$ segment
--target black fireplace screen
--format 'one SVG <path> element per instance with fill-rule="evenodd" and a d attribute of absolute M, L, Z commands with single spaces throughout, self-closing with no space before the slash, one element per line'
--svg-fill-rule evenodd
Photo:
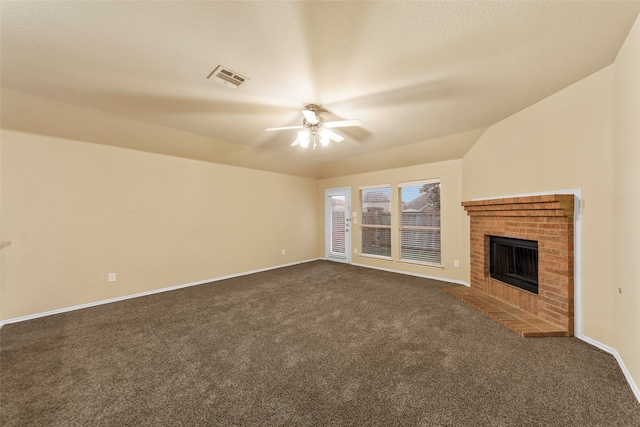
<path fill-rule="evenodd" d="M 538 294 L 538 243 L 536 241 L 490 236 L 490 276 L 493 278 L 531 292 Z"/>

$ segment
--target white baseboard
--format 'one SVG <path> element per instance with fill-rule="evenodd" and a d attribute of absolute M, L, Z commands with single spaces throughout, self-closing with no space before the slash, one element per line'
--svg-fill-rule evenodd
<path fill-rule="evenodd" d="M 395 273 L 408 275 L 418 277 L 436 280 L 451 283 L 462 285 L 470 287 L 470 284 L 466 282 L 458 280 L 444 278 L 436 276 L 433 276 L 416 273 L 409 272 L 400 270 L 389 269 L 380 267 L 376 267 L 364 264 L 352 263 L 351 265 L 368 268 L 390 272 Z"/>
<path fill-rule="evenodd" d="M 640 402 L 640 389 L 635 382 L 633 378 L 627 368 L 622 358 L 618 352 L 613 348 L 599 342 L 586 336 L 582 335 L 578 336 L 576 334 L 576 337 L 614 356 L 618 363 L 622 371 L 638 402 Z"/>
<path fill-rule="evenodd" d="M 0 328 L 6 324 L 16 323 L 33 319 L 62 313 L 116 302 L 174 290 L 223 280 L 252 274 L 300 264 L 323 259 L 321 258 L 316 258 L 296 262 L 269 267 L 230 275 L 207 279 L 189 283 L 133 294 L 113 298 L 74 306 L 23 316 L 0 321 Z"/>

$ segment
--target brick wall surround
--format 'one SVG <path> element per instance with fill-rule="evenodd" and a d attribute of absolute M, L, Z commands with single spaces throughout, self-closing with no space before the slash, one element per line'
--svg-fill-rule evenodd
<path fill-rule="evenodd" d="M 536 196 L 463 202 L 462 205 L 470 217 L 470 251 L 471 287 L 490 295 L 532 314 L 545 321 L 563 327 L 573 336 L 574 324 L 574 253 L 573 247 L 574 207 L 574 195 L 546 195 Z M 538 279 L 539 293 L 535 294 L 491 278 L 489 274 L 489 239 L 490 235 L 538 241 Z"/>

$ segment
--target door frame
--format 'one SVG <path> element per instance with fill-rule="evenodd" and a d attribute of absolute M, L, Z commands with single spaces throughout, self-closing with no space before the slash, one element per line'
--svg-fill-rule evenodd
<path fill-rule="evenodd" d="M 325 259 L 327 260 L 351 264 L 352 223 L 351 194 L 351 187 L 343 187 L 339 188 L 325 189 L 325 205 L 324 209 L 325 215 Z M 330 212 L 331 206 L 329 197 L 343 195 L 345 196 L 345 222 L 346 226 L 345 239 L 345 258 L 332 255 L 330 244 L 331 217 Z"/>

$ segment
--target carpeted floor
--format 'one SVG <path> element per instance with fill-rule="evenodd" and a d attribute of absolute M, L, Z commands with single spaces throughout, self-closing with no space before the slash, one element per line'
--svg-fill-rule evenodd
<path fill-rule="evenodd" d="M 613 356 L 574 338 L 523 339 L 445 293 L 441 282 L 323 261 L 315 262 L 4 326 L 1 330 L 1 424 L 5 426 L 344 426 L 640 426 L 640 407 Z"/>

